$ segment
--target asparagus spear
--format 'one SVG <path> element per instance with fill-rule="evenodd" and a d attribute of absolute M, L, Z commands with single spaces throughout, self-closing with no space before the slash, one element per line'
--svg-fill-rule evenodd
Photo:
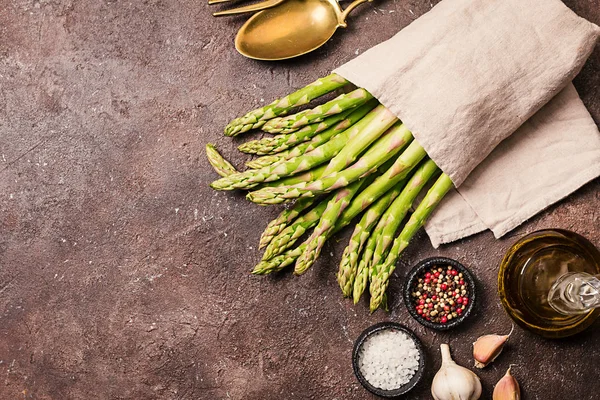
<path fill-rule="evenodd" d="M 355 215 L 362 210 L 363 210 L 385 193 L 392 188 L 396 187 L 410 172 L 416 163 L 411 163 L 410 158 L 406 157 L 403 152 L 399 157 L 397 157 L 393 165 L 386 170 L 382 175 L 376 178 L 374 182 L 358 194 L 344 214 Z M 423 158 L 425 155 L 424 150 L 423 152 Z"/>
<path fill-rule="evenodd" d="M 354 304 L 357 304 L 365 289 L 368 280 L 371 261 L 376 245 L 377 239 L 381 231 L 374 229 L 368 239 L 359 263 L 358 263 L 356 275 L 353 287 L 353 300 Z"/>
<path fill-rule="evenodd" d="M 276 181 L 263 183 L 265 187 L 276 187 L 281 186 L 294 185 L 313 181 L 320 178 L 323 174 L 325 170 L 326 166 L 322 165 L 311 170 L 287 177 Z"/>
<path fill-rule="evenodd" d="M 223 158 L 216 148 L 213 144 L 206 144 L 206 154 L 209 162 L 213 167 L 218 174 L 224 177 L 231 175 L 238 172 L 233 165 Z"/>
<path fill-rule="evenodd" d="M 248 168 L 255 169 L 260 169 L 264 167 L 272 165 L 276 162 L 283 161 L 285 156 L 282 152 L 278 154 L 268 155 L 246 162 L 245 164 Z"/>
<path fill-rule="evenodd" d="M 345 249 L 340 264 L 337 279 L 343 294 L 346 297 L 351 296 L 354 282 L 356 275 L 359 258 L 365 243 L 369 237 L 373 228 L 390 203 L 394 200 L 401 191 L 404 185 L 404 181 L 402 181 L 386 193 L 368 208 L 355 228 L 350 240 L 349 244 Z"/>
<path fill-rule="evenodd" d="M 283 210 L 278 217 L 269 223 L 261 235 L 259 243 L 259 249 L 260 249 L 268 245 L 274 237 L 281 233 L 287 226 L 291 222 L 303 211 L 313 205 L 318 199 L 314 198 L 308 198 L 297 201 L 291 208 Z M 321 176 L 326 167 L 325 164 L 314 169 L 301 174 L 290 177 L 277 181 L 267 183 L 266 186 L 292 185 L 317 179 Z"/>
<path fill-rule="evenodd" d="M 371 125 L 371 123 L 376 122 L 381 110 L 377 108 L 366 115 L 359 121 L 348 129 L 338 134 L 325 143 L 313 150 L 300 156 L 290 159 L 286 161 L 257 170 L 251 170 L 221 178 L 210 185 L 215 189 L 220 190 L 247 189 L 253 187 L 262 182 L 274 181 L 283 177 L 295 174 L 299 172 L 307 170 L 319 165 L 329 160 L 342 150 L 347 142 L 352 138 L 360 133 L 364 129 L 377 129 L 380 124 Z"/>
<path fill-rule="evenodd" d="M 289 134 L 282 134 L 275 136 L 247 142 L 237 148 L 241 151 L 247 153 L 262 155 L 272 154 L 281 152 L 300 143 L 305 142 L 311 139 L 316 135 L 326 130 L 335 126 L 335 131 L 342 131 L 347 129 L 360 118 L 349 116 L 357 109 L 351 108 L 339 114 L 328 117 L 323 121 L 306 126 L 301 129 Z M 372 99 L 362 106 L 365 106 L 358 115 L 365 115 L 366 111 L 374 108 L 377 104 L 376 99 Z"/>
<path fill-rule="evenodd" d="M 282 253 L 290 247 L 309 229 L 316 225 L 319 221 L 332 197 L 328 198 L 330 199 L 321 202 L 314 208 L 307 213 L 297 218 L 292 224 L 288 226 L 280 233 L 270 241 L 266 249 L 262 259 L 267 260 Z"/>
<path fill-rule="evenodd" d="M 287 266 L 291 264 L 303 253 L 307 246 L 306 241 L 294 249 L 291 249 L 286 252 L 282 254 L 267 260 L 262 261 L 253 268 L 252 274 L 259 275 L 263 275 L 271 273 L 280 271 Z"/>
<path fill-rule="evenodd" d="M 307 247 L 296 262 L 294 273 L 300 275 L 306 272 L 314 263 L 320 254 L 324 244 L 335 228 L 335 224 L 356 193 L 365 182 L 364 178 L 336 191 L 334 198 L 329 201 L 326 208 L 321 217 L 317 226 L 307 241 Z"/>
<path fill-rule="evenodd" d="M 311 183 L 273 188 L 265 188 L 250 193 L 246 196 L 249 200 L 259 204 L 277 204 L 289 199 L 301 197 L 311 197 L 334 190 L 349 184 L 368 174 L 399 152 L 412 137 L 410 132 L 401 124 L 393 127 L 383 136 L 378 139 L 353 165 L 339 172 L 327 175 L 322 178 Z M 402 155 L 412 166 L 426 155 L 419 143 L 413 142 Z"/>
<path fill-rule="evenodd" d="M 357 157 L 367 149 L 370 145 L 384 134 L 387 130 L 395 124 L 399 127 L 400 123 L 395 116 L 384 107 L 381 104 L 372 111 L 378 113 L 375 119 L 368 128 L 364 129 L 358 134 L 350 139 L 339 153 L 335 157 L 331 159 L 324 173 L 324 176 L 340 171 L 347 167 L 356 161 Z M 392 128 L 390 131 L 394 131 Z"/>
<path fill-rule="evenodd" d="M 305 110 L 296 114 L 284 117 L 271 119 L 262 126 L 261 130 L 271 133 L 279 133 L 283 130 L 292 129 L 297 129 L 315 122 L 320 122 L 329 116 L 341 113 L 348 109 L 352 109 L 365 103 L 374 97 L 364 89 L 357 89 L 349 93 L 343 94 L 332 100 L 326 103 L 309 110 Z"/>
<path fill-rule="evenodd" d="M 442 173 L 417 207 L 404 227 L 398 236 L 394 241 L 391 249 L 384 262 L 373 267 L 371 278 L 370 292 L 371 294 L 370 309 L 372 313 L 380 306 L 385 292 L 389 283 L 389 277 L 393 273 L 397 259 L 401 253 L 408 245 L 412 238 L 443 198 L 453 186 L 451 179 L 446 174 Z"/>
<path fill-rule="evenodd" d="M 259 249 L 260 249 L 268 245 L 272 241 L 274 237 L 280 234 L 287 226 L 291 222 L 303 211 L 309 207 L 312 206 L 316 199 L 310 198 L 298 200 L 290 209 L 285 209 L 273 220 L 266 227 L 261 236 L 259 244 Z"/>
<path fill-rule="evenodd" d="M 251 162 L 258 167 L 251 166 L 247 163 L 250 168 L 260 168 L 267 165 L 272 165 L 276 161 L 289 160 L 312 151 L 329 140 L 337 134 L 346 130 L 359 121 L 377 105 L 377 101 L 373 100 L 362 106 L 352 111 L 350 115 L 332 128 L 326 130 L 313 137 L 310 141 L 301 143 L 290 149 L 276 154 L 262 157 Z M 276 159 L 271 157 L 277 157 Z"/>
<path fill-rule="evenodd" d="M 416 170 L 406 185 L 402 192 L 395 200 L 386 211 L 378 223 L 378 228 L 381 232 L 378 239 L 372 260 L 372 265 L 378 265 L 380 261 L 384 258 L 395 235 L 396 231 L 412 205 L 416 197 L 425 185 L 439 170 L 435 163 L 430 158 Z"/>
<path fill-rule="evenodd" d="M 235 136 L 243 132 L 261 127 L 266 121 L 279 115 L 287 113 L 292 108 L 306 104 L 316 98 L 340 88 L 348 83 L 345 79 L 335 73 L 314 82 L 299 90 L 281 99 L 276 100 L 268 105 L 252 111 L 242 117 L 234 119 L 225 127 L 225 136 Z"/>
<path fill-rule="evenodd" d="M 237 148 L 242 152 L 250 154 L 265 155 L 273 154 L 281 152 L 295 145 L 309 140 L 317 134 L 333 126 L 346 118 L 354 110 L 350 109 L 342 113 L 330 117 L 321 122 L 318 122 L 304 127 L 291 133 L 282 134 L 272 137 L 268 137 L 257 140 L 250 141 L 242 144 Z"/>

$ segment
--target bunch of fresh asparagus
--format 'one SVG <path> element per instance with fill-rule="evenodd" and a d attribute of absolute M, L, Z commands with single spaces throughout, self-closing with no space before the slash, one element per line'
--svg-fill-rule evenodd
<path fill-rule="evenodd" d="M 360 215 L 349 243 L 344 251 L 337 276 L 343 295 L 352 298 L 356 304 L 369 283 L 371 313 L 383 306 L 390 277 L 400 254 L 453 184 L 447 175 L 443 174 L 413 137 L 410 131 L 388 110 L 363 89 L 356 89 L 314 108 L 287 115 L 293 108 L 304 105 L 317 98 L 346 86 L 350 83 L 336 74 L 332 74 L 272 103 L 231 121 L 225 129 L 226 136 L 234 136 L 252 129 L 259 129 L 277 135 L 258 140 L 249 141 L 239 146 L 239 151 L 262 156 L 247 163 L 248 170 L 239 172 L 217 152 L 213 145 L 207 145 L 207 155 L 211 164 L 222 177 L 211 184 L 215 190 L 252 189 L 246 196 L 250 201 L 264 205 L 296 200 L 267 226 L 260 240 L 260 248 L 265 248 L 263 259 L 253 270 L 253 274 L 266 274 L 278 271 L 295 262 L 294 272 L 299 275 L 308 270 L 318 257 L 326 240 Z M 433 184 L 408 219 L 408 214 L 420 192 L 435 179 Z M 307 238 L 293 249 L 297 241 L 303 237 Z"/>

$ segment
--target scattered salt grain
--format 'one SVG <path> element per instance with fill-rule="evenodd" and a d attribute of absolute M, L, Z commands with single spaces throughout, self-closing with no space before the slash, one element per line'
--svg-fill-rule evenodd
<path fill-rule="evenodd" d="M 388 329 L 370 335 L 363 343 L 359 351 L 358 362 L 358 366 L 364 378 L 373 386 L 385 390 L 390 390 L 397 389 L 409 382 L 418 369 L 420 356 L 414 340 L 405 333 L 401 331 L 393 329 Z"/>

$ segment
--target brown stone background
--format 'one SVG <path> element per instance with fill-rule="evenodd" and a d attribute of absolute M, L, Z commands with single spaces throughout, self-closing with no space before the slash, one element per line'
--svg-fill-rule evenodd
<path fill-rule="evenodd" d="M 467 326 L 445 334 L 428 331 L 410 319 L 397 293 L 407 267 L 399 267 L 392 280 L 391 312 L 369 315 L 365 303 L 355 307 L 341 298 L 334 276 L 348 230 L 329 242 L 320 261 L 301 279 L 287 273 L 265 279 L 247 274 L 261 256 L 255 247 L 263 227 L 279 210 L 251 205 L 238 193 L 211 192 L 207 184 L 216 177 L 203 155 L 204 144 L 212 141 L 239 167 L 246 158 L 234 150 L 240 141 L 221 136 L 222 128 L 231 118 L 304 85 L 387 38 L 431 8 L 437 1 L 377 0 L 352 14 L 348 27 L 317 52 L 292 61 L 269 63 L 246 60 L 233 49 L 233 38 L 245 17 L 214 19 L 205 1 L 1 0 L 0 5 L 0 399 L 371 399 L 353 377 L 350 360 L 352 341 L 370 324 L 385 320 L 399 321 L 413 328 L 426 346 L 429 364 L 425 380 L 407 398 L 428 399 L 430 380 L 439 364 L 438 344 L 449 341 L 459 364 L 471 365 L 471 343 L 479 334 L 509 331 L 511 324 L 495 295 L 497 266 L 505 250 L 522 235 L 542 228 L 557 227 L 575 230 L 600 246 L 600 180 L 594 181 L 499 241 L 487 232 L 434 251 L 423 233 L 419 234 L 402 259 L 405 266 L 436 254 L 460 259 L 477 274 L 482 294 L 478 312 Z M 599 391 L 600 337 L 598 326 L 569 341 L 547 341 L 517 328 L 504 354 L 489 368 L 480 372 L 486 399 L 510 363 L 527 399 L 597 399 Z M 600 50 L 598 46 L 574 83 L 596 122 L 600 124 Z M 600 0 L 565 0 L 566 4 L 580 15 L 600 25 Z"/>

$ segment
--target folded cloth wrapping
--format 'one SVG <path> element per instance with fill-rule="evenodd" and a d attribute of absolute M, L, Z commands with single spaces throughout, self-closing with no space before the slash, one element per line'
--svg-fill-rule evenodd
<path fill-rule="evenodd" d="M 500 237 L 543 209 L 565 197 L 585 184 L 600 175 L 600 132 L 571 83 L 566 88 L 524 124 L 512 135 L 501 143 L 469 176 L 456 192 L 449 194 L 447 199 L 439 206 L 426 225 L 426 229 L 435 247 L 490 228 L 496 237 Z"/>
<path fill-rule="evenodd" d="M 600 174 L 600 132 L 570 82 L 580 70 L 591 53 L 600 34 L 600 28 L 576 15 L 559 0 L 444 0 L 389 40 L 371 49 L 334 71 L 355 84 L 368 90 L 403 121 L 435 162 L 455 183 L 458 193 L 451 193 L 430 219 L 426 228 L 434 246 L 459 239 L 487 228 L 499 237 Z"/>

